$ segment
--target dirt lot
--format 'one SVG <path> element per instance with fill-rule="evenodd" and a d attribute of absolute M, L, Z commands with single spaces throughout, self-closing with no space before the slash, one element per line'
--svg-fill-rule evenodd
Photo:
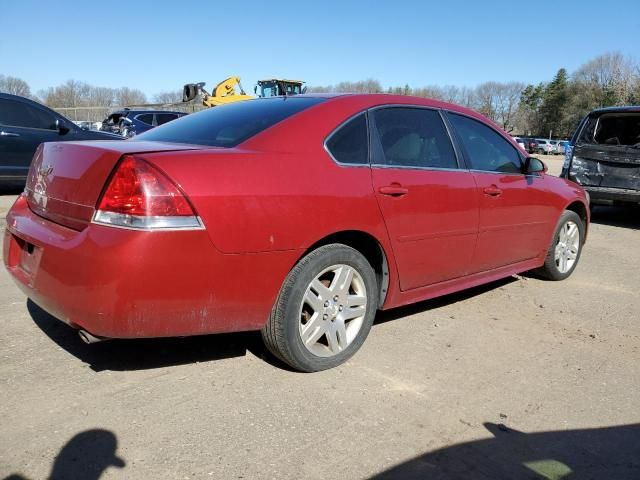
<path fill-rule="evenodd" d="M 266 356 L 255 333 L 152 341 L 116 341 L 86 346 L 72 330 L 28 303 L 3 269 L 0 273 L 0 317 L 4 334 L 0 339 L 1 427 L 0 432 L 0 477 L 15 474 L 27 478 L 233 479 L 475 478 L 479 479 L 560 478 L 573 472 L 572 478 L 640 478 L 640 212 L 598 207 L 580 265 L 569 280 L 555 284 L 530 277 L 516 277 L 458 294 L 381 314 L 361 352 L 339 369 L 308 375 L 290 372 Z M 1 219 L 15 196 L 0 196 Z M 548 158 L 552 173 L 560 171 L 561 158 Z"/>

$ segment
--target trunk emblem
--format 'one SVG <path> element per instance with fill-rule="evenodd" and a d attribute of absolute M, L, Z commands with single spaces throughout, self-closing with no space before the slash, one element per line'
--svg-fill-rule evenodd
<path fill-rule="evenodd" d="M 38 172 L 39 176 L 44 177 L 46 177 L 53 172 L 53 166 L 51 165 L 45 165 L 41 167 Z"/>
<path fill-rule="evenodd" d="M 43 165 L 38 169 L 37 173 L 37 177 L 33 193 L 33 197 L 35 201 L 42 209 L 46 210 L 48 201 L 48 199 L 45 193 L 46 192 L 48 176 L 52 173 L 53 169 L 53 165 Z"/>

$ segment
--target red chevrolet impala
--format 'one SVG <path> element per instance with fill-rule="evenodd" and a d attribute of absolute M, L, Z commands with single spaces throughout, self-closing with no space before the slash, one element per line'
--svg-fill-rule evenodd
<path fill-rule="evenodd" d="M 504 132 L 475 112 L 451 104 L 403 96 L 371 95 L 336 95 L 259 99 L 218 107 L 179 119 L 125 142 L 45 143 L 33 158 L 26 189 L 9 212 L 4 243 L 4 262 L 17 284 L 39 306 L 80 331 L 84 340 L 194 335 L 259 329 L 269 350 L 302 372 L 336 367 L 355 353 L 366 339 L 377 311 L 442 295 L 532 269 L 553 281 L 566 278 L 576 269 L 589 222 L 588 198 L 577 184 L 548 175 L 542 161 L 529 157 Z"/>

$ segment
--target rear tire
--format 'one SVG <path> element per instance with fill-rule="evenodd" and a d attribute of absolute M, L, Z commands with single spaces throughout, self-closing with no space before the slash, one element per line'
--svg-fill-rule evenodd
<path fill-rule="evenodd" d="M 569 210 L 565 210 L 561 216 L 553 236 L 553 240 L 546 257 L 544 265 L 534 272 L 547 279 L 556 281 L 563 280 L 569 277 L 577 266 L 581 253 L 585 235 L 585 226 L 578 214 Z"/>
<path fill-rule="evenodd" d="M 376 313 L 378 301 L 377 281 L 374 270 L 364 256 L 356 250 L 343 244 L 330 244 L 314 250 L 297 263 L 285 280 L 268 321 L 261 333 L 266 347 L 276 356 L 295 369 L 304 372 L 312 372 L 332 368 L 345 362 L 362 346 L 369 332 Z"/>

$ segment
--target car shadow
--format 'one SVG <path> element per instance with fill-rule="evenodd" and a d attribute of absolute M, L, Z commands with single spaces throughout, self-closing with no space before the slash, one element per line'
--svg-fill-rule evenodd
<path fill-rule="evenodd" d="M 594 205 L 592 208 L 591 223 L 619 227 L 640 230 L 640 207 L 636 206 L 614 206 Z"/>
<path fill-rule="evenodd" d="M 492 438 L 468 442 L 426 453 L 369 478 L 373 480 L 462 480 L 561 479 L 566 480 L 605 479 L 628 480 L 640 478 L 640 424 L 576 430 L 551 431 L 536 433 L 526 433 L 515 430 L 503 424 L 483 423 L 484 427 L 492 434 Z"/>
<path fill-rule="evenodd" d="M 192 363 L 213 361 L 245 356 L 248 352 L 275 367 L 291 372 L 297 372 L 269 352 L 263 343 L 259 332 L 247 332 L 150 339 L 114 339 L 92 344 L 85 344 L 80 338 L 77 330 L 54 317 L 30 300 L 27 300 L 27 310 L 37 327 L 41 330 L 57 345 L 89 366 L 93 371 L 130 371 L 152 369 Z M 509 277 L 498 281 L 434 299 L 378 313 L 373 326 L 462 301 L 516 281 L 516 277 Z"/>
<path fill-rule="evenodd" d="M 379 312 L 374 322 L 374 326 L 416 314 L 425 312 L 457 303 L 466 300 L 512 283 L 517 281 L 517 277 L 511 276 L 493 282 L 439 297 L 401 307 Z"/>
<path fill-rule="evenodd" d="M 271 355 L 262 344 L 259 332 L 247 332 L 171 338 L 112 340 L 86 345 L 80 338 L 77 331 L 51 315 L 30 300 L 27 300 L 27 309 L 35 324 L 55 343 L 69 353 L 88 365 L 96 372 L 108 370 L 113 371 L 130 371 L 150 369 L 201 362 L 214 361 L 245 356 L 248 352 L 279 368 L 290 370 L 287 366 Z"/>

